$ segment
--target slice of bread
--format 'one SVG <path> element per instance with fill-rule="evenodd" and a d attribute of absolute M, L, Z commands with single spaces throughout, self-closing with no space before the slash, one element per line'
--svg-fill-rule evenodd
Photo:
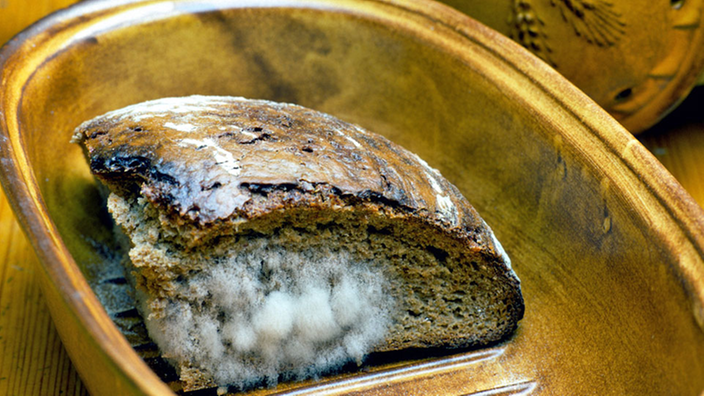
<path fill-rule="evenodd" d="M 272 383 L 283 374 L 287 379 L 316 375 L 350 361 L 361 362 L 368 353 L 413 348 L 455 348 L 474 347 L 497 342 L 514 331 L 525 310 L 519 281 L 505 252 L 484 221 L 455 187 L 417 156 L 382 137 L 322 113 L 294 105 L 239 98 L 196 96 L 149 101 L 105 114 L 79 126 L 73 138 L 85 147 L 92 172 L 110 189 L 109 209 L 131 242 L 128 262 L 149 334 L 180 373 L 186 391 L 214 385 L 234 384 L 243 386 L 266 377 Z"/>

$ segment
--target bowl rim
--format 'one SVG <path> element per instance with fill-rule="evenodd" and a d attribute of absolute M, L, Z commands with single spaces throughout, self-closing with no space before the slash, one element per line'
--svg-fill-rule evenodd
<path fill-rule="evenodd" d="M 486 63 L 480 71 L 513 91 L 530 86 L 534 93 L 548 100 L 553 108 L 582 124 L 589 133 L 560 128 L 558 114 L 539 112 L 527 97 L 518 97 L 528 108 L 563 132 L 560 137 L 576 147 L 597 144 L 624 169 L 635 195 L 650 196 L 643 204 L 669 249 L 681 251 L 683 242 L 687 247 L 675 269 L 681 278 L 693 307 L 693 313 L 700 327 L 704 330 L 704 211 L 654 156 L 617 122 L 594 102 L 542 61 L 509 39 L 450 7 L 428 0 L 373 0 L 365 2 L 321 0 L 224 1 L 216 3 L 199 0 L 100 0 L 77 3 L 43 18 L 10 40 L 0 51 L 0 178 L 8 200 L 39 258 L 43 272 L 51 281 L 47 287 L 55 288 L 64 299 L 63 303 L 88 334 L 103 355 L 134 388 L 145 394 L 172 394 L 171 390 L 148 367 L 133 350 L 106 313 L 64 244 L 47 210 L 37 183 L 24 153 L 18 115 L 20 110 L 21 88 L 32 76 L 26 69 L 37 67 L 60 43 L 69 48 L 73 34 L 91 23 L 91 18 L 104 19 L 126 11 L 157 4 L 207 4 L 214 9 L 222 7 L 233 8 L 275 6 L 318 9 L 380 18 L 391 24 L 404 24 L 410 15 L 425 20 L 426 27 L 413 26 L 414 34 L 433 35 L 439 51 L 447 51 L 475 66 L 478 57 Z M 490 69 L 490 64 L 501 68 L 501 72 L 514 75 L 518 80 L 500 82 Z M 429 29 L 436 26 L 444 28 L 431 33 Z M 581 154 L 589 158 L 590 152 L 580 150 Z"/>

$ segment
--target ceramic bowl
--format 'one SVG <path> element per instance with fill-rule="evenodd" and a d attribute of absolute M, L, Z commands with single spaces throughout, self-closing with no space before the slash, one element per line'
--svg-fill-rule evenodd
<path fill-rule="evenodd" d="M 695 85 L 704 83 L 704 57 L 704 0 L 680 0 L 645 2 L 641 0 L 600 1 L 568 0 L 534 1 L 530 0 L 441 0 L 515 40 L 552 66 L 604 108 L 632 133 L 639 133 L 649 129 L 683 101 Z"/>
<path fill-rule="evenodd" d="M 495 230 L 522 281 L 527 313 L 514 337 L 489 349 L 398 361 L 304 383 L 282 384 L 278 388 L 254 390 L 256 394 L 279 392 L 341 394 L 653 394 L 699 395 L 704 387 L 704 213 L 645 148 L 594 103 L 551 69 L 509 40 L 450 8 L 428 1 L 348 1 L 122 0 L 83 2 L 44 19 L 15 38 L 2 49 L 0 164 L 4 189 L 41 260 L 43 291 L 64 344 L 91 394 L 170 394 L 177 384 L 162 382 L 119 330 L 95 290 L 95 280 L 114 256 L 111 230 L 94 181 L 79 147 L 69 142 L 73 129 L 81 122 L 102 113 L 148 99 L 195 94 L 232 95 L 292 102 L 323 111 L 385 135 L 421 156 L 456 184 Z"/>

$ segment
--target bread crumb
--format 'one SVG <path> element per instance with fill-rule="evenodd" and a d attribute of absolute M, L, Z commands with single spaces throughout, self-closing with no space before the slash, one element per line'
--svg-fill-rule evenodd
<path fill-rule="evenodd" d="M 216 383 L 245 386 L 254 378 L 265 378 L 269 384 L 276 383 L 280 372 L 293 378 L 308 377 L 340 366 L 348 362 L 359 362 L 383 339 L 390 326 L 394 302 L 383 289 L 385 282 L 381 269 L 371 263 L 353 259 L 345 252 L 287 251 L 279 246 L 270 246 L 264 242 L 257 248 L 247 252 L 234 253 L 218 263 L 179 282 L 174 297 L 167 303 L 163 315 L 152 313 L 147 321 L 151 336 L 167 358 L 197 367 L 213 369 L 212 375 Z"/>

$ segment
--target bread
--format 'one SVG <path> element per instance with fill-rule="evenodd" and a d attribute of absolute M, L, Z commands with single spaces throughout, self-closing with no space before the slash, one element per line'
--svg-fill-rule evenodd
<path fill-rule="evenodd" d="M 368 353 L 413 348 L 464 348 L 492 344 L 512 334 L 524 312 L 520 283 L 495 235 L 458 190 L 417 156 L 382 137 L 325 114 L 294 105 L 239 98 L 195 96 L 157 100 L 130 106 L 87 121 L 77 129 L 73 139 L 84 146 L 93 174 L 111 190 L 107 206 L 130 241 L 129 264 L 149 334 L 179 372 L 186 390 L 230 384 L 246 386 L 265 377 L 272 384 L 279 378 L 311 377 L 349 362 L 361 362 Z"/>

